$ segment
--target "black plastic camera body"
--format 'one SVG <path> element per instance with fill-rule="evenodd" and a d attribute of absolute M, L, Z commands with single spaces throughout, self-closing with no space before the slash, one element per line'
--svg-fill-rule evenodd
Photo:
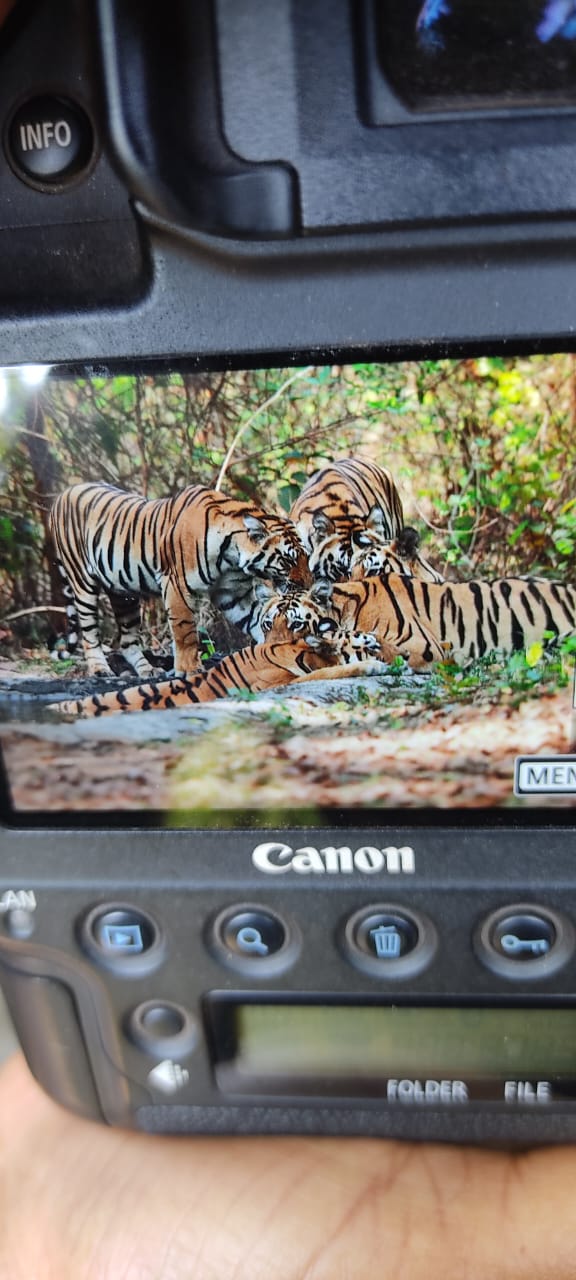
<path fill-rule="evenodd" d="M 60 365 L 65 370 L 251 367 L 447 355 L 571 350 L 576 326 L 576 100 L 569 42 L 555 58 L 553 44 L 519 32 L 525 43 L 510 60 L 511 6 L 501 5 L 502 32 L 476 25 L 468 1 L 453 0 L 454 47 L 447 26 L 438 81 L 413 43 L 422 5 L 368 0 L 184 0 L 167 10 L 134 0 L 53 0 L 49 6 L 21 1 L 0 32 L 0 365 Z M 451 1043 L 450 1011 L 483 1012 L 488 1020 L 532 1014 L 537 1041 L 547 1012 L 565 1017 L 563 1036 L 572 1035 L 575 895 L 574 823 L 486 818 L 464 822 L 441 813 L 433 820 L 311 830 L 203 831 L 33 827 L 7 820 L 0 837 L 0 967 L 4 989 L 31 1068 L 52 1096 L 86 1116 L 156 1132 L 294 1132 L 357 1133 L 512 1144 L 575 1140 L 576 1094 L 553 1088 L 541 1054 L 527 1080 L 504 1081 L 508 1094 L 440 1071 L 388 1079 L 384 1093 L 360 1074 L 338 1088 L 276 1070 L 276 1085 L 239 1065 L 234 1037 L 239 1024 L 256 1054 L 265 1034 L 256 1011 L 272 1006 L 274 1025 L 317 1009 L 335 1011 L 334 1042 L 376 1034 L 370 1016 L 417 1008 L 436 1012 L 439 1038 Z M 417 942 L 384 978 L 367 963 L 362 930 L 395 928 Z M 518 937 L 528 949 L 543 940 L 550 954 L 502 959 L 501 938 Z M 501 38 L 501 61 L 473 42 Z M 534 28 L 543 22 L 544 5 L 533 4 Z M 471 54 L 469 88 L 461 61 Z"/>

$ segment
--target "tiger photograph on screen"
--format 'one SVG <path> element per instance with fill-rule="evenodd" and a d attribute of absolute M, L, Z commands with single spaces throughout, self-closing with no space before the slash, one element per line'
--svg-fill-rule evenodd
<path fill-rule="evenodd" d="M 0 749 L 15 811 L 202 813 L 207 821 L 234 811 L 281 816 L 298 810 L 528 807 L 543 800 L 514 791 L 515 763 L 520 756 L 549 759 L 574 753 L 574 655 L 576 651 L 576 355 L 565 354 L 200 372 L 74 373 L 31 367 L 0 371 Z M 573 805 L 570 791 L 546 797 L 546 805 Z"/>

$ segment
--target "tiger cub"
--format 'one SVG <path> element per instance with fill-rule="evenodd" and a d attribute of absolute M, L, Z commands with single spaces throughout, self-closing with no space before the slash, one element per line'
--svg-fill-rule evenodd
<path fill-rule="evenodd" d="M 93 695 L 80 700 L 69 700 L 51 705 L 49 709 L 64 714 L 78 714 L 82 716 L 100 716 L 108 711 L 138 711 L 159 710 L 215 700 L 236 691 L 260 692 L 275 687 L 319 678 L 324 672 L 331 679 L 383 673 L 394 655 L 372 637 L 338 632 L 334 622 L 330 622 L 327 637 L 310 636 L 298 640 L 287 634 L 280 640 L 250 646 L 224 658 L 207 673 L 188 679 L 173 678 L 144 684 L 119 691 Z"/>
<path fill-rule="evenodd" d="M 459 661 L 480 657 L 492 651 L 508 653 L 524 648 L 547 637 L 559 638 L 576 634 L 576 589 L 570 585 L 542 579 L 507 578 L 494 581 L 430 584 L 394 574 L 378 578 L 335 584 L 325 594 L 325 606 L 339 627 L 373 633 L 382 645 L 407 659 L 414 670 L 451 656 Z"/>
<path fill-rule="evenodd" d="M 79 623 L 89 674 L 109 674 L 110 668 L 101 645 L 98 623 L 98 596 L 103 589 L 108 595 L 119 630 L 120 652 L 141 677 L 152 673 L 138 642 L 141 597 L 159 595 L 163 596 L 173 641 L 176 673 L 185 674 L 198 668 L 198 637 L 192 611 L 195 594 L 206 593 L 235 621 L 248 612 L 257 580 L 284 583 L 294 581 L 304 586 L 311 581 L 305 550 L 290 519 L 269 514 L 251 502 L 237 501 L 201 486 L 191 486 L 168 498 L 150 500 L 105 484 L 89 483 L 70 486 L 54 501 L 49 522 L 57 561 L 72 603 L 68 609 L 70 621 Z"/>

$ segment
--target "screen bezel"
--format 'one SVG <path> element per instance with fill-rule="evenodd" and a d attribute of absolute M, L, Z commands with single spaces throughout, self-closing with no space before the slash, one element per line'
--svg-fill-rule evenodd
<path fill-rule="evenodd" d="M 486 829 L 513 830 L 517 828 L 559 828 L 568 831 L 576 830 L 576 814 L 570 819 L 572 810 L 533 805 L 525 809 L 420 808 L 416 809 L 369 808 L 321 808 L 298 810 L 225 810 L 221 811 L 149 809 L 145 811 L 109 809 L 96 812 L 17 810 L 12 804 L 9 783 L 0 746 L 0 830 L 50 829 L 79 830 L 149 829 L 234 832 L 247 830 L 366 829 L 397 827 L 404 829 L 481 827 Z M 49 364 L 50 374 L 60 379 L 112 377 L 123 372 L 136 376 L 146 374 L 222 372 L 266 369 L 365 362 L 402 364 L 421 360 L 479 358 L 483 356 L 501 356 L 507 358 L 576 353 L 576 341 L 545 338 L 510 343 L 504 338 L 489 342 L 471 341 L 391 346 L 366 346 L 326 347 L 227 355 L 133 358 L 128 355 L 110 360 L 58 361 Z M 29 361 L 11 367 L 24 368 Z"/>

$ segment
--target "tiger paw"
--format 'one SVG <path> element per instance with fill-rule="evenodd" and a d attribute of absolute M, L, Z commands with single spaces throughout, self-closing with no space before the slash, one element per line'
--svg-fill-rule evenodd
<path fill-rule="evenodd" d="M 134 662 L 130 664 L 139 678 L 147 679 L 153 677 L 158 677 L 158 670 L 146 660 L 143 659 L 139 662 Z"/>
<path fill-rule="evenodd" d="M 94 661 L 87 660 L 87 672 L 89 676 L 93 676 L 108 677 L 114 675 L 114 671 L 106 661 L 105 659 L 92 660 Z"/>
<path fill-rule="evenodd" d="M 144 655 L 141 648 L 136 644 L 124 644 L 120 649 L 121 657 L 136 674 L 139 678 L 144 679 L 152 677 L 155 673 L 155 668 L 147 659 Z"/>

